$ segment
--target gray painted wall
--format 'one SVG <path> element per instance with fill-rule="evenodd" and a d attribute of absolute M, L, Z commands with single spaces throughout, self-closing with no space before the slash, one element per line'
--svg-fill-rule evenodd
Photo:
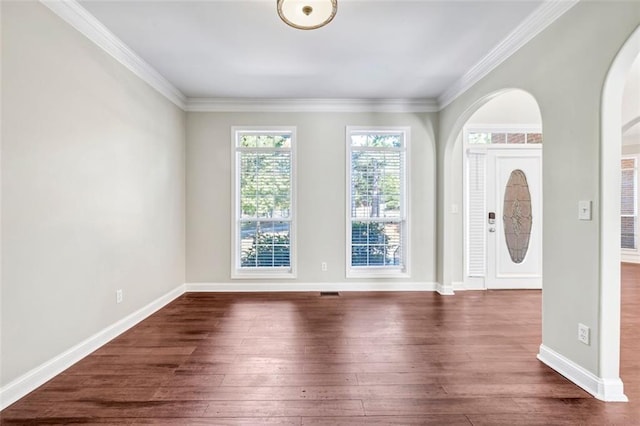
<path fill-rule="evenodd" d="M 599 279 L 599 208 L 600 120 L 601 94 L 607 72 L 617 52 L 640 22 L 640 2 L 581 2 L 459 98 L 442 111 L 440 116 L 439 161 L 444 166 L 439 168 L 439 218 L 438 229 L 442 230 L 451 221 L 442 201 L 447 199 L 444 179 L 450 179 L 446 169 L 453 143 L 462 123 L 477 107 L 477 102 L 487 95 L 506 88 L 521 88 L 533 94 L 540 106 L 544 131 L 543 171 L 544 221 L 543 344 L 597 375 L 599 371 L 599 293 L 601 285 L 619 285 L 619 283 L 601 283 Z M 452 271 L 450 258 L 463 255 L 457 246 L 454 250 L 445 246 L 446 234 L 439 235 L 438 256 L 439 278 L 445 281 L 460 271 Z M 577 220 L 578 200 L 593 200 L 594 219 L 589 222 Z M 578 321 L 588 325 L 592 331 L 592 344 L 587 346 L 578 342 L 576 336 Z M 440 255 L 446 248 L 450 257 Z"/>
<path fill-rule="evenodd" d="M 7 383 L 186 281 L 191 282 L 230 282 L 230 128 L 234 125 L 297 125 L 298 134 L 298 181 L 299 255 L 298 282 L 345 282 L 345 134 L 345 125 L 395 125 L 412 127 L 411 165 L 412 281 L 446 283 L 462 276 L 461 268 L 451 268 L 452 259 L 462 259 L 461 237 L 447 240 L 451 219 L 448 189 L 461 193 L 461 175 L 452 175 L 451 159 L 460 166 L 461 151 L 454 143 L 462 125 L 482 97 L 499 90 L 519 87 L 532 93 L 540 104 L 544 129 L 544 193 L 545 197 L 543 343 L 593 372 L 598 373 L 599 240 L 599 125 L 601 92 L 607 70 L 621 45 L 640 22 L 640 2 L 582 2 L 439 114 L 247 113 L 184 113 L 39 4 L 2 2 L 2 288 L 0 385 Z M 594 200 L 594 221 L 577 221 L 577 201 L 583 199 Z M 584 346 L 575 339 L 577 322 L 592 326 L 592 346 Z M 115 289 L 125 289 L 125 303 L 115 305 Z M 320 272 L 320 261 L 328 261 L 329 271 Z M 185 267 L 185 204 L 187 219 Z"/>
<path fill-rule="evenodd" d="M 45 7 L 36 2 L 2 2 L 2 217 L 1 386 L 6 384 L 184 283 L 184 178 L 185 114 Z M 115 289 L 124 289 L 124 303 L 116 304 Z"/>
<path fill-rule="evenodd" d="M 189 113 L 187 119 L 188 138 L 187 153 L 187 283 L 230 283 L 231 261 L 231 126 L 297 126 L 298 260 L 298 278 L 292 282 L 305 283 L 328 282 L 345 282 L 346 162 L 345 129 L 347 125 L 366 126 L 411 126 L 410 158 L 411 222 L 411 278 L 396 281 L 435 282 L 435 143 L 433 123 L 437 116 L 433 114 L 332 113 Z M 320 265 L 324 261 L 328 263 L 328 271 L 322 273 Z"/>

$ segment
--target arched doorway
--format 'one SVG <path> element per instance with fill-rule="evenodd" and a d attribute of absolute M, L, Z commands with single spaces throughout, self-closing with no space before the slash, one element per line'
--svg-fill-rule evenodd
<path fill-rule="evenodd" d="M 607 75 L 602 94 L 601 120 L 602 128 L 600 149 L 601 155 L 601 166 L 600 171 L 601 189 L 600 193 L 602 222 L 600 233 L 600 261 L 601 265 L 600 288 L 600 334 L 599 365 L 600 377 L 603 385 L 598 397 L 606 401 L 628 401 L 623 391 L 623 384 L 620 378 L 620 311 L 621 303 L 620 248 L 621 242 L 620 231 L 621 227 L 620 188 L 622 130 L 622 104 L 624 89 L 629 71 L 633 63 L 640 54 L 640 27 L 638 27 L 618 53 Z"/>
<path fill-rule="evenodd" d="M 472 277 L 469 273 L 469 252 L 467 248 L 469 225 L 467 218 L 469 204 L 466 199 L 465 183 L 468 177 L 468 169 L 465 160 L 467 144 L 464 139 L 470 135 L 465 130 L 474 130 L 475 134 L 482 133 L 485 138 L 495 136 L 492 141 L 497 142 L 502 141 L 501 148 L 527 148 L 527 135 L 530 135 L 529 142 L 534 141 L 536 136 L 540 139 L 542 125 L 538 105 L 532 95 L 520 89 L 510 88 L 488 94 L 476 101 L 462 114 L 458 117 L 451 133 L 447 139 L 443 155 L 445 167 L 443 183 L 444 187 L 442 203 L 448 207 L 441 224 L 442 233 L 443 263 L 441 282 L 445 284 L 439 291 L 444 294 L 453 294 L 454 290 L 475 289 L 486 289 L 484 278 Z M 507 143 L 509 137 L 518 135 L 522 144 Z M 482 212 L 483 218 L 477 221 L 487 222 Z M 529 147 L 536 145 L 540 149 L 540 144 L 530 144 Z M 501 213 L 498 218 L 501 222 L 503 218 Z M 480 265 L 481 270 L 487 265 Z M 492 130 L 479 132 L 477 130 Z M 484 225 L 478 222 L 478 227 Z M 488 239 L 479 243 L 484 244 Z"/>
<path fill-rule="evenodd" d="M 464 288 L 469 289 L 540 289 L 542 285 L 542 121 L 538 104 L 533 96 L 523 90 L 510 90 L 492 99 L 477 110 L 464 125 L 461 137 L 464 176 L 463 186 L 464 260 Z"/>

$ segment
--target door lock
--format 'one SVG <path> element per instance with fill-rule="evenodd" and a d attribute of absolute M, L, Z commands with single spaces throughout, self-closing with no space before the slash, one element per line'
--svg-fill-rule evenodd
<path fill-rule="evenodd" d="M 489 212 L 488 215 L 488 222 L 489 226 L 488 231 L 492 233 L 494 233 L 496 229 L 495 228 L 495 216 L 496 218 L 495 212 Z"/>
<path fill-rule="evenodd" d="M 489 212 L 488 215 L 488 222 L 490 225 L 494 225 L 495 223 L 495 216 L 496 218 L 495 212 Z"/>

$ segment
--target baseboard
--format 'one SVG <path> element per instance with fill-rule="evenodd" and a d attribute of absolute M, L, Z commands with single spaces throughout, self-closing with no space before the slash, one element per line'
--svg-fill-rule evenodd
<path fill-rule="evenodd" d="M 476 279 L 472 278 L 461 282 L 454 282 L 454 290 L 456 291 L 487 290 L 484 283 L 484 279 Z"/>
<path fill-rule="evenodd" d="M 0 389 L 0 410 L 4 409 L 76 363 L 111 340 L 137 324 L 184 293 L 185 285 L 180 286 L 131 314 L 90 337 L 61 354 L 37 367 L 9 383 Z"/>
<path fill-rule="evenodd" d="M 187 283 L 185 286 L 186 292 L 292 292 L 347 291 L 437 291 L 436 284 L 429 282 L 351 282 L 331 283 L 327 282 L 317 283 L 293 283 L 271 282 L 254 282 L 250 283 L 244 282 L 208 283 Z"/>
<path fill-rule="evenodd" d="M 556 371 L 600 400 L 610 402 L 627 402 L 628 398 L 624 394 L 624 389 L 623 384 L 620 378 L 612 379 L 604 379 L 597 376 L 572 361 L 549 348 L 544 345 L 540 345 L 539 353 L 537 357 L 542 362 Z"/>
<path fill-rule="evenodd" d="M 454 283 L 446 284 L 436 283 L 436 291 L 441 295 L 454 295 Z"/>
<path fill-rule="evenodd" d="M 454 292 L 457 291 L 462 291 L 466 290 L 465 285 L 465 283 L 461 281 L 457 281 L 452 283 L 453 288 Z"/>

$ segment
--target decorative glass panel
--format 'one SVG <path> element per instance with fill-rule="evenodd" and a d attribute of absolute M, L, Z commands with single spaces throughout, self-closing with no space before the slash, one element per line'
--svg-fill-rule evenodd
<path fill-rule="evenodd" d="M 491 143 L 494 144 L 502 144 L 506 143 L 506 134 L 502 133 L 492 133 L 491 136 Z"/>
<path fill-rule="evenodd" d="M 540 133 L 528 133 L 527 136 L 527 144 L 541 144 L 542 142 L 542 134 Z"/>
<path fill-rule="evenodd" d="M 524 144 L 526 140 L 526 134 L 522 133 L 511 133 L 507 134 L 507 143 L 510 144 Z"/>
<path fill-rule="evenodd" d="M 512 261 L 517 264 L 522 263 L 526 256 L 529 247 L 532 225 L 532 218 L 531 197 L 526 176 L 522 170 L 517 169 L 512 171 L 505 189 L 503 216 L 504 230 L 507 247 Z"/>

